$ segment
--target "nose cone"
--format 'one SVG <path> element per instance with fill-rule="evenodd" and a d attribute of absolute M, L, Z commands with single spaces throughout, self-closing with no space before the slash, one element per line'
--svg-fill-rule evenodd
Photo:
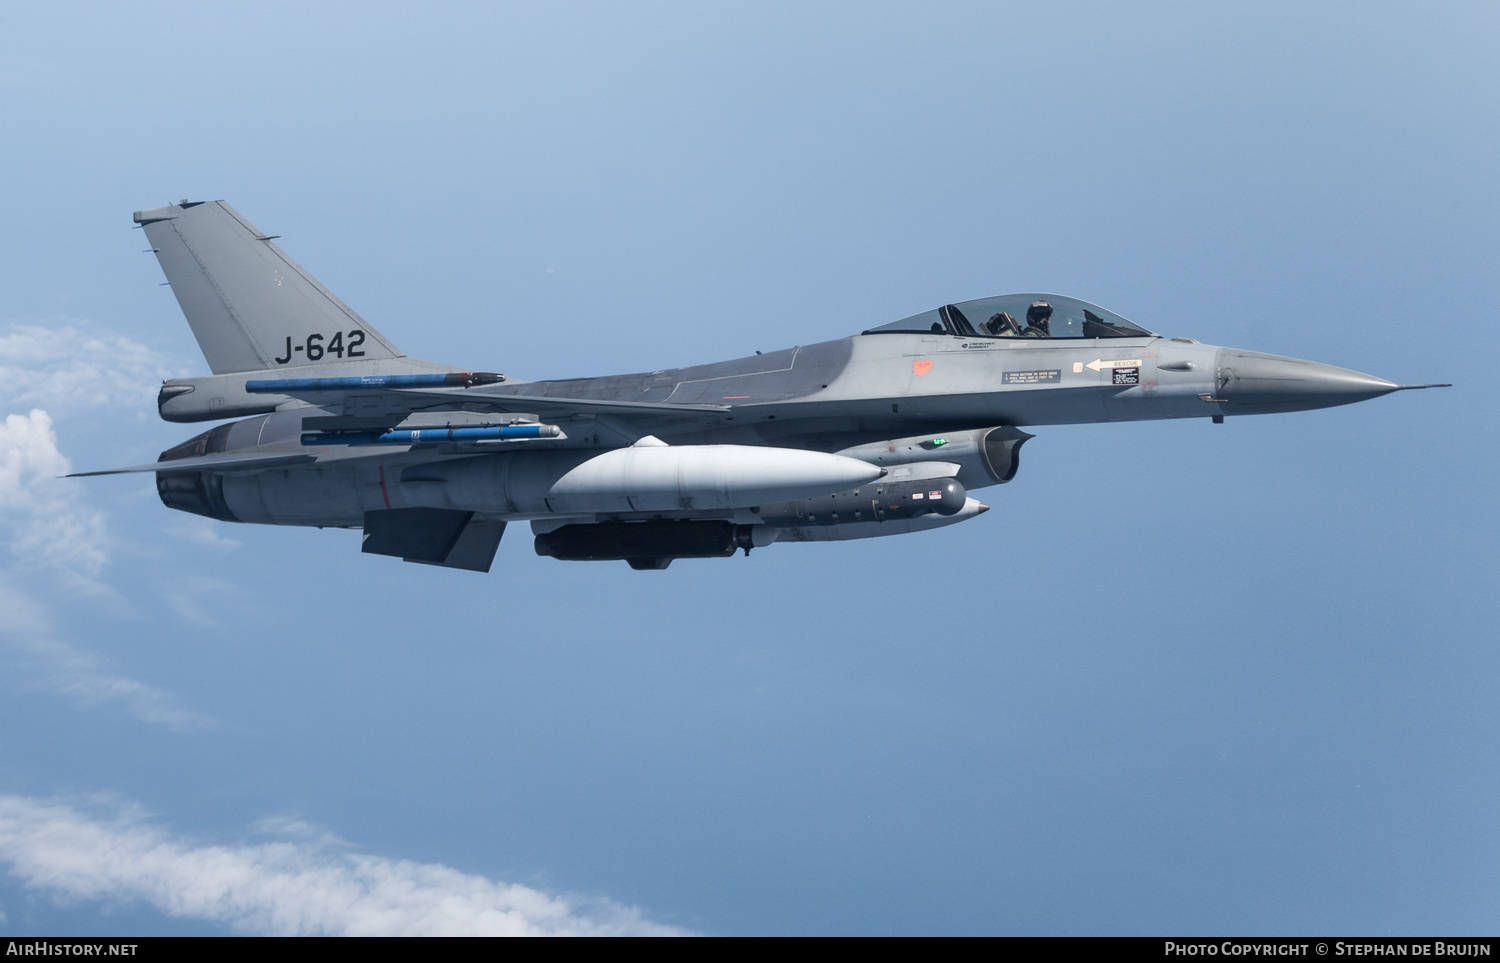
<path fill-rule="evenodd" d="M 1401 386 L 1387 380 L 1352 370 L 1296 359 L 1226 348 L 1219 351 L 1216 399 L 1222 399 L 1225 414 L 1273 413 L 1324 408 L 1362 401 L 1398 390 Z"/>

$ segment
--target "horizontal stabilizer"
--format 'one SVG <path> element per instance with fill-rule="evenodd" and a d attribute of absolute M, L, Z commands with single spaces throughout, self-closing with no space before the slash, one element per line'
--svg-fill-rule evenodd
<path fill-rule="evenodd" d="M 257 471 L 306 463 L 315 460 L 316 456 L 311 454 L 276 452 L 226 452 L 161 461 L 129 467 L 97 471 L 72 473 L 63 477 L 86 477 L 127 473 L 195 471 L 233 472 Z"/>

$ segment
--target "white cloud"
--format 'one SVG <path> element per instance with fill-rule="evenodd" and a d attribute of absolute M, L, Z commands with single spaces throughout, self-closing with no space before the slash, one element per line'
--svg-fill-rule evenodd
<path fill-rule="evenodd" d="M 59 451 L 50 415 L 42 409 L 33 409 L 28 415 L 8 414 L 0 428 L 0 520 L 13 530 L 9 547 L 16 560 L 30 567 L 39 564 L 57 566 L 74 575 L 91 578 L 97 575 L 108 559 L 103 514 L 80 504 L 77 485 L 59 477 L 70 470 L 69 460 Z"/>
<path fill-rule="evenodd" d="M 61 610 L 82 596 L 119 605 L 123 601 L 101 578 L 112 550 L 103 512 L 94 507 L 88 483 L 60 478 L 72 468 L 58 443 L 52 414 L 42 407 L 32 407 L 27 414 L 9 413 L 0 422 L 0 539 L 8 548 L 10 566 L 0 573 L 0 635 L 10 685 L 46 688 L 67 696 L 80 706 L 119 705 L 144 721 L 182 729 L 200 727 L 206 719 L 176 706 L 166 694 L 113 670 L 107 661 L 64 640 L 54 626 L 53 610 Z M 147 347 L 124 337 L 96 334 L 71 324 L 54 327 L 23 325 L 0 326 L 0 407 L 44 406 L 78 422 L 104 411 L 149 410 L 160 378 L 169 375 L 164 359 Z M 210 541 L 196 530 L 189 536 L 200 542 Z"/>
<path fill-rule="evenodd" d="M 60 452 L 53 418 L 95 421 L 99 412 L 149 411 L 160 380 L 171 375 L 166 358 L 148 347 L 123 336 L 91 331 L 83 322 L 66 322 L 51 326 L 12 324 L 0 326 L 0 412 L 8 412 L 0 429 L 0 524 L 10 529 L 8 543 L 14 560 L 24 567 L 51 565 L 76 579 L 95 580 L 108 558 L 104 514 L 87 506 L 88 486 L 58 478 L 70 470 L 69 460 Z"/>
<path fill-rule="evenodd" d="M 82 707 L 119 703 L 140 720 L 180 730 L 201 728 L 211 720 L 177 706 L 171 697 L 145 684 L 113 672 L 105 659 L 80 651 L 57 636 L 51 618 L 34 593 L 19 588 L 11 579 L 0 573 L 0 639 L 5 642 L 7 677 L 12 684 L 19 684 L 24 677 L 33 686 L 41 686 L 66 696 Z"/>
<path fill-rule="evenodd" d="M 207 720 L 174 705 L 172 699 L 150 686 L 112 671 L 106 660 L 78 649 L 58 636 L 49 609 L 59 604 L 58 593 L 118 601 L 118 595 L 98 578 L 108 561 L 109 541 L 102 512 L 87 505 L 77 481 L 59 478 L 70 469 L 69 462 L 59 449 L 49 413 L 36 408 L 26 415 L 10 414 L 0 424 L 0 537 L 7 543 L 12 563 L 8 572 L 0 571 L 0 635 L 11 671 L 5 674 L 11 683 L 43 687 L 65 695 L 82 707 L 119 704 L 142 720 L 181 729 L 196 728 Z"/>
<path fill-rule="evenodd" d="M 222 628 L 222 617 L 228 604 L 244 603 L 244 593 L 241 587 L 225 580 L 201 576 L 182 576 L 175 580 L 173 586 L 163 591 L 163 597 L 167 603 L 185 623 L 212 629 Z"/>
<path fill-rule="evenodd" d="M 0 399 L 7 407 L 38 406 L 55 411 L 109 408 L 152 407 L 161 380 L 173 376 L 164 357 L 145 345 L 122 336 L 92 332 L 69 323 L 53 327 L 10 324 L 0 334 Z"/>
<path fill-rule="evenodd" d="M 213 549 L 220 552 L 228 552 L 240 547 L 242 543 L 238 540 L 226 537 L 221 532 L 222 524 L 201 517 L 189 516 L 179 524 L 165 530 L 167 534 L 184 539 L 196 545 Z"/>
<path fill-rule="evenodd" d="M 175 838 L 127 808 L 93 816 L 68 803 L 0 795 L 0 858 L 23 883 L 64 898 L 146 902 L 169 915 L 223 923 L 240 932 L 276 935 L 671 935 L 680 931 L 644 920 L 639 911 L 604 900 L 585 903 L 431 864 L 356 853 L 299 823 L 285 821 L 292 838 L 258 844 L 212 845 Z"/>

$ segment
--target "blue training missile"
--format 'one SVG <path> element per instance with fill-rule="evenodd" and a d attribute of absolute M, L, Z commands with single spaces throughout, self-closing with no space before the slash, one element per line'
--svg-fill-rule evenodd
<path fill-rule="evenodd" d="M 397 429 L 381 432 L 308 432 L 301 435 L 302 446 L 353 445 L 408 445 L 521 440 L 558 437 L 562 434 L 558 426 L 545 424 L 523 424 L 519 425 L 445 428 Z"/>
<path fill-rule="evenodd" d="M 465 387 L 499 383 L 505 380 L 505 375 L 482 372 L 453 372 L 432 374 L 376 375 L 345 377 L 266 379 L 253 379 L 245 382 L 245 391 L 251 394 L 281 394 L 297 392 L 334 391 L 378 389 Z"/>

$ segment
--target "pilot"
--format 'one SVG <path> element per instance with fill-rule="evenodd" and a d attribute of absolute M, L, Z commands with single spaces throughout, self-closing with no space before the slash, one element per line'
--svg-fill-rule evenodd
<path fill-rule="evenodd" d="M 1006 312 L 1002 311 L 991 316 L 984 326 L 991 336 L 1000 337 L 1021 337 L 1020 325 Z"/>
<path fill-rule="evenodd" d="M 1022 337 L 1035 338 L 1050 338 L 1050 321 L 1053 311 L 1052 306 L 1044 301 L 1035 301 L 1028 308 L 1026 317 L 1027 326 L 1022 332 Z"/>

